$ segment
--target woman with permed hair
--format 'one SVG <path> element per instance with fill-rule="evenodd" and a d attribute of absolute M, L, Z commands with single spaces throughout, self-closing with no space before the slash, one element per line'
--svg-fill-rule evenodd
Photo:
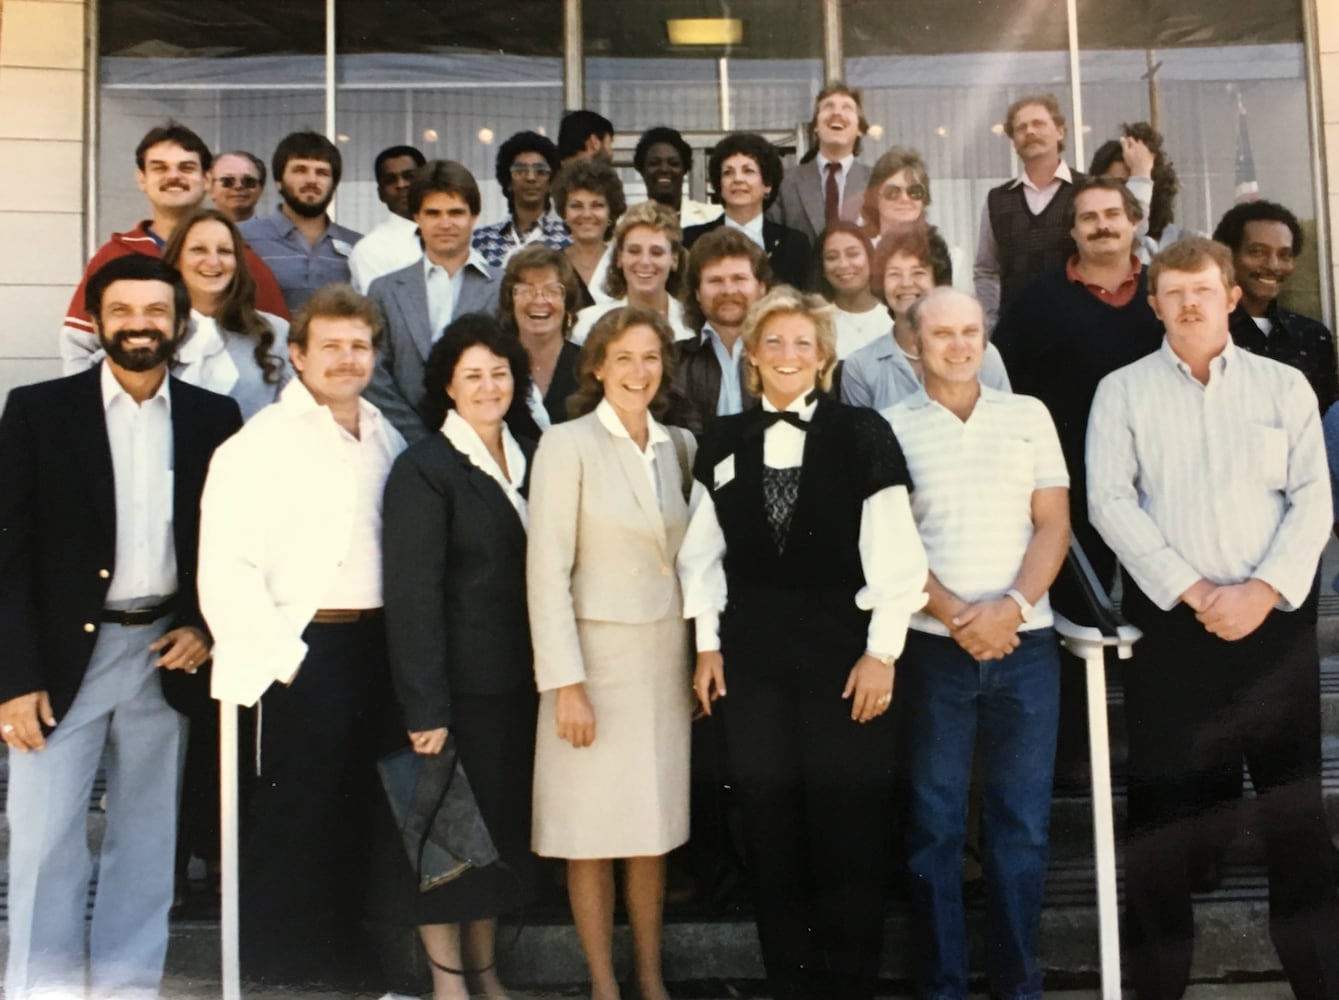
<path fill-rule="evenodd" d="M 712 151 L 708 165 L 708 172 L 712 187 L 725 210 L 722 217 L 708 224 L 689 227 L 684 234 L 684 245 L 690 248 L 699 236 L 723 225 L 739 228 L 763 248 L 778 282 L 805 289 L 811 285 L 809 240 L 800 232 L 763 216 L 778 195 L 783 176 L 782 161 L 776 149 L 765 137 L 753 133 L 735 132 L 724 137 Z"/>
<path fill-rule="evenodd" d="M 659 202 L 649 201 L 633 206 L 616 225 L 611 253 L 611 264 L 606 273 L 603 289 L 609 300 L 580 310 L 571 338 L 574 344 L 582 344 L 595 323 L 608 312 L 626 306 L 648 309 L 665 319 L 677 340 L 692 338 L 695 334 L 685 323 L 680 295 L 686 266 L 686 254 L 678 221 L 673 212 Z"/>

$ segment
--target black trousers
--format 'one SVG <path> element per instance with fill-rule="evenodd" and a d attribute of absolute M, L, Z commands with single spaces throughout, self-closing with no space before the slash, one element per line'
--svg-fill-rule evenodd
<path fill-rule="evenodd" d="M 311 625 L 302 633 L 309 652 L 291 686 L 273 685 L 262 698 L 260 714 L 261 769 L 251 796 L 241 855 L 241 959 L 246 982 L 289 989 L 318 987 L 353 988 L 367 985 L 374 976 L 375 963 L 363 924 L 371 840 L 372 796 L 378 794 L 374 744 L 380 737 L 389 690 L 383 623 L 378 618 L 350 623 Z"/>
<path fill-rule="evenodd" d="M 1193 917 L 1186 865 L 1198 817 L 1211 802 L 1214 777 L 1246 760 L 1257 792 L 1257 812 L 1267 845 L 1271 937 L 1298 1000 L 1339 999 L 1339 913 L 1320 783 L 1320 728 L 1318 660 L 1314 624 L 1299 613 L 1272 612 L 1257 631 L 1234 643 L 1209 635 L 1184 604 L 1163 613 L 1133 586 L 1128 586 L 1124 603 L 1125 616 L 1145 633 L 1125 671 L 1125 696 L 1130 752 L 1129 818 L 1126 853 L 1127 931 L 1130 971 L 1139 1000 L 1173 1000 L 1183 995 L 1189 975 L 1193 946 Z"/>
<path fill-rule="evenodd" d="M 850 720 L 851 702 L 839 697 L 858 652 L 844 666 L 775 659 L 767 663 L 733 664 L 726 650 L 727 697 L 718 703 L 726 738 L 730 769 L 742 815 L 762 956 L 775 1000 L 865 1000 L 875 994 L 883 939 L 883 921 L 892 852 L 894 730 L 889 712 L 865 725 Z"/>

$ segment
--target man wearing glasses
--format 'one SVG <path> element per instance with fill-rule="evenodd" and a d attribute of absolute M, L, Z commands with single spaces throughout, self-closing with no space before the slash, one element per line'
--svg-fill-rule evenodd
<path fill-rule="evenodd" d="M 496 161 L 496 177 L 507 199 L 509 215 L 502 221 L 475 229 L 472 244 L 491 267 L 501 267 L 517 249 L 532 242 L 539 242 L 556 249 L 563 249 L 572 243 L 564 222 L 550 212 L 549 188 L 552 177 L 560 165 L 558 150 L 552 141 L 534 131 L 523 131 L 513 135 L 500 146 Z"/>
<path fill-rule="evenodd" d="M 363 393 L 410 443 L 430 433 L 416 412 L 424 393 L 424 364 L 431 348 L 454 318 L 472 312 L 497 313 L 500 276 L 471 244 L 482 201 L 475 177 L 458 162 L 435 160 L 419 169 L 409 187 L 407 206 L 423 242 L 423 256 L 408 266 L 373 280 L 367 294 L 384 313 L 385 336 L 368 387 Z"/>
<path fill-rule="evenodd" d="M 238 224 L 252 218 L 263 191 L 267 174 L 263 161 L 250 152 L 239 150 L 221 154 L 215 159 L 209 174 L 209 196 L 218 209 Z"/>

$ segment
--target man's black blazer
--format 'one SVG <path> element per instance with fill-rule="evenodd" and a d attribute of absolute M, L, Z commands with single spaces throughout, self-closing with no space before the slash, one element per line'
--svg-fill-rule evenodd
<path fill-rule="evenodd" d="M 774 275 L 774 284 L 788 284 L 802 290 L 809 290 L 813 285 L 811 246 L 804 234 L 765 217 L 763 223 L 764 248 Z M 726 224 L 724 214 L 712 222 L 684 229 L 684 245 L 689 248 L 699 237 Z"/>
<path fill-rule="evenodd" d="M 11 390 L 0 424 L 0 604 L 0 701 L 46 689 L 58 724 L 78 691 L 94 647 L 115 561 L 116 523 L 114 475 L 101 388 L 101 364 L 83 373 Z M 173 518 L 179 588 L 171 627 L 190 625 L 203 629 L 196 586 L 200 496 L 213 450 L 241 426 L 241 414 L 234 400 L 171 378 L 169 384 L 173 433 L 174 475 Z M 164 679 L 169 700 L 181 707 L 173 686 L 200 687 L 202 678 L 185 675 Z"/>
<path fill-rule="evenodd" d="M 438 432 L 409 446 L 397 459 L 387 481 L 383 507 L 383 591 L 391 672 L 404 727 L 411 732 L 452 726 L 452 694 L 503 694 L 535 689 L 525 580 L 526 531 L 501 487 Z M 518 439 L 527 460 L 527 479 L 534 446 L 528 439 Z"/>

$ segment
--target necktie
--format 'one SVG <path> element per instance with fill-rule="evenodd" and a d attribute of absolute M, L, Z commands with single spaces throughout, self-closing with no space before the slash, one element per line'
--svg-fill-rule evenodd
<path fill-rule="evenodd" d="M 825 225 L 830 225 L 839 219 L 840 200 L 837 177 L 841 169 L 841 163 L 830 162 L 825 165 L 827 175 L 825 185 Z"/>

